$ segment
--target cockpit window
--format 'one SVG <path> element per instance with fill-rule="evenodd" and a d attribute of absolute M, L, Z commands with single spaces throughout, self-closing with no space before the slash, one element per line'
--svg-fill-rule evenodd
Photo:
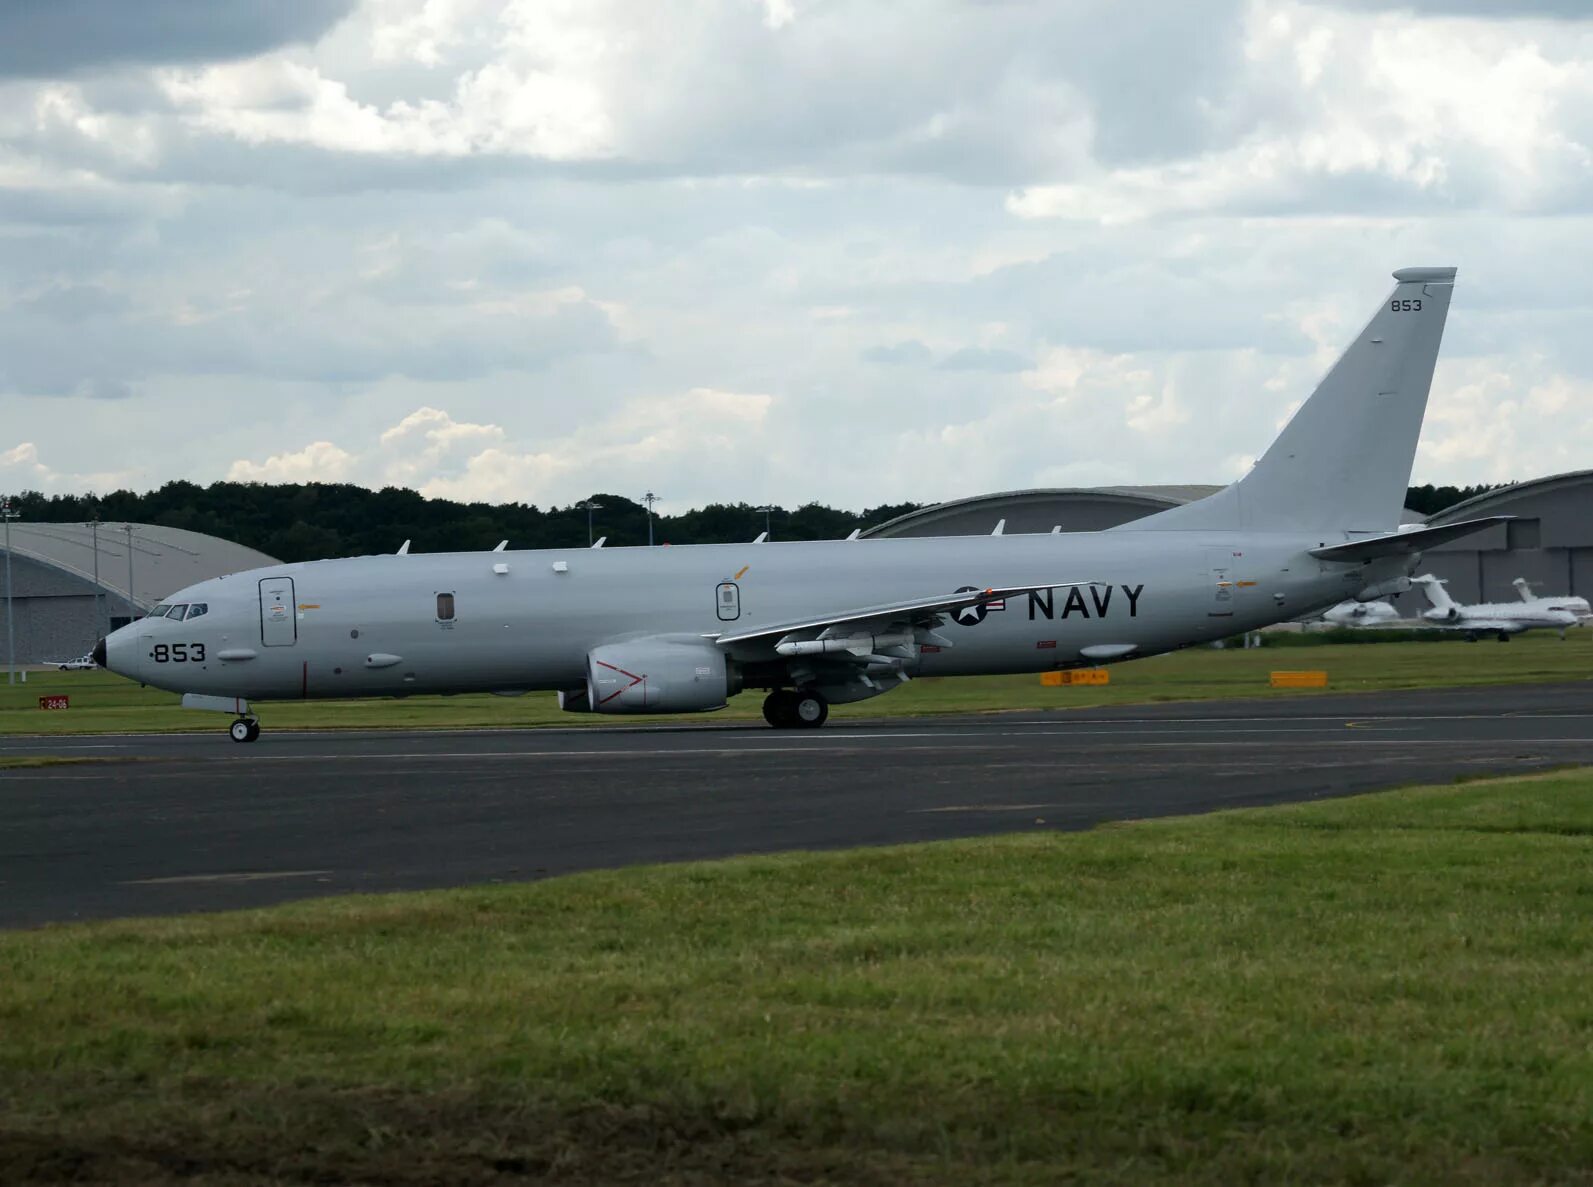
<path fill-rule="evenodd" d="M 186 620 L 192 620 L 207 613 L 208 611 L 208 605 L 203 603 L 189 604 L 186 615 Z"/>
<path fill-rule="evenodd" d="M 165 616 L 171 610 L 171 606 L 167 604 L 162 604 L 154 607 L 149 613 L 147 617 L 152 619 Z"/>
<path fill-rule="evenodd" d="M 175 621 L 181 621 L 187 608 L 187 604 L 178 604 L 172 606 L 167 613 L 166 617 Z"/>

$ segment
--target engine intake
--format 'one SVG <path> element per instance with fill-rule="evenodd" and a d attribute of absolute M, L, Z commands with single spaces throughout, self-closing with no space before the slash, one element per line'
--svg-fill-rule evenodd
<path fill-rule="evenodd" d="M 614 714 L 631 714 L 705 711 L 723 708 L 729 696 L 739 690 L 739 677 L 723 651 L 712 642 L 689 636 L 684 638 L 645 638 L 600 646 L 587 655 L 587 702 L 578 709 Z"/>

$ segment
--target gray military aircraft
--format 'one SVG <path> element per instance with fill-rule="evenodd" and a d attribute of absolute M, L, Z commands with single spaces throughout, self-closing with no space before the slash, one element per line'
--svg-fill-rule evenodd
<path fill-rule="evenodd" d="M 184 694 L 184 705 L 232 713 L 231 737 L 249 743 L 260 734 L 253 701 L 554 690 L 566 710 L 612 714 L 710 712 L 747 688 L 768 690 L 762 711 L 775 727 L 818 727 L 833 705 L 880 695 L 913 677 L 1033 672 L 1141 658 L 1299 617 L 1350 597 L 1366 601 L 1406 589 L 1422 550 L 1497 523 L 1504 516 L 1401 532 L 1400 516 L 1453 286 L 1454 267 L 1416 267 L 1395 271 L 1396 288 L 1248 475 L 1208 498 L 1101 532 L 713 545 L 374 556 L 272 566 L 201 582 L 99 642 L 97 661 L 126 677 Z"/>

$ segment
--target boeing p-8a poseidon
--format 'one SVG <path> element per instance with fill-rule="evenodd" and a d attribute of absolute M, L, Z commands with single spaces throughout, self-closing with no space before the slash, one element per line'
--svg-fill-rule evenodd
<path fill-rule="evenodd" d="M 1108 530 L 1088 533 L 377 556 L 272 566 L 199 583 L 100 642 L 97 659 L 123 676 L 185 694 L 185 705 L 233 713 L 232 737 L 252 742 L 260 729 L 249 708 L 253 701 L 554 690 L 567 710 L 616 714 L 710 711 L 747 688 L 768 690 L 763 713 L 775 727 L 817 727 L 833 705 L 882 695 L 914 676 L 1021 673 L 1140 658 L 1298 617 L 1350 597 L 1367 600 L 1405 589 L 1422 549 L 1497 522 L 1497 518 L 1400 533 L 1397 528 L 1455 277 L 1454 267 L 1398 270 L 1393 293 L 1246 477 L 1211 497 Z"/>

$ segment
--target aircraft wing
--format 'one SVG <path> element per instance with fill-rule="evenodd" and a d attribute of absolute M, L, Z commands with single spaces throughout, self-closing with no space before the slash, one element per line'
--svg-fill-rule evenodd
<path fill-rule="evenodd" d="M 1061 581 L 1009 587 L 963 590 L 921 599 L 845 610 L 763 626 L 719 636 L 717 642 L 724 645 L 774 639 L 796 632 L 870 623 L 888 624 L 925 625 L 942 614 L 1043 590 L 1099 585 L 1105 582 L 1092 581 Z"/>
<path fill-rule="evenodd" d="M 1309 555 L 1323 560 L 1357 562 L 1421 552 L 1454 539 L 1460 538 L 1510 520 L 1514 516 L 1492 516 L 1457 523 L 1372 537 L 1309 550 Z"/>

